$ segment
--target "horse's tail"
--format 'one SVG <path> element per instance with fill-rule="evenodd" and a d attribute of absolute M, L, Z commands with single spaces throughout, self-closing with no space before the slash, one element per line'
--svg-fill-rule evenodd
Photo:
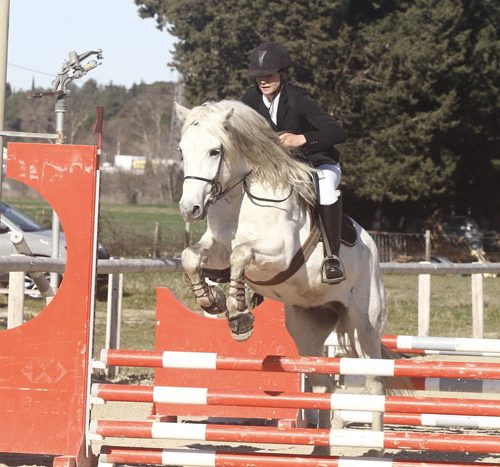
<path fill-rule="evenodd" d="M 409 377 L 392 377 L 386 379 L 386 391 L 390 394 L 402 394 L 400 393 L 411 395 L 413 392 L 413 386 Z M 383 359 L 399 359 L 403 358 L 403 355 L 390 349 L 383 344 L 381 344 L 381 351 Z"/>
<path fill-rule="evenodd" d="M 358 358 L 359 354 L 356 347 L 356 339 L 353 331 L 348 322 L 348 316 L 341 314 L 338 321 L 337 326 L 335 331 L 337 335 L 337 344 L 341 354 L 356 358 Z M 411 395 L 413 392 L 413 386 L 410 378 L 406 377 L 386 377 L 386 390 L 388 394 L 404 394 Z M 382 359 L 388 359 L 393 360 L 403 358 L 403 355 L 390 349 L 381 343 L 381 355 Z"/>
<path fill-rule="evenodd" d="M 402 354 L 392 350 L 383 344 L 381 344 L 381 350 L 382 358 L 385 359 L 398 359 L 403 358 Z"/>

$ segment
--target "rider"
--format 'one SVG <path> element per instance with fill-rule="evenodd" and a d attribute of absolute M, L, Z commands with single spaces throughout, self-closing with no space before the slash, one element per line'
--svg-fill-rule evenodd
<path fill-rule="evenodd" d="M 323 228 L 325 255 L 322 267 L 322 282 L 333 284 L 343 281 L 345 277 L 344 266 L 339 257 L 342 205 L 337 190 L 341 176 L 341 168 L 339 162 L 339 154 L 334 145 L 346 140 L 346 133 L 335 119 L 321 108 L 305 89 L 294 84 L 290 81 L 288 69 L 291 65 L 291 60 L 288 52 L 282 44 L 274 43 L 261 43 L 254 51 L 251 57 L 249 69 L 250 73 L 255 79 L 255 85 L 248 89 L 242 98 L 243 102 L 264 116 L 275 130 L 280 133 L 279 137 L 283 145 L 289 148 L 299 157 L 305 158 L 316 170 L 318 176 L 319 196 L 318 210 Z"/>

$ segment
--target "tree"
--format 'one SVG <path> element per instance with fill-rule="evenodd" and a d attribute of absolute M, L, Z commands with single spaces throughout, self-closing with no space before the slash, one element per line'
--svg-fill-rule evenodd
<path fill-rule="evenodd" d="M 345 83 L 344 94 L 354 94 L 359 105 L 349 107 L 355 110 L 347 116 L 357 127 L 357 133 L 367 138 L 352 146 L 347 153 L 351 160 L 360 159 L 349 166 L 347 173 L 372 172 L 375 165 L 386 169 L 372 175 L 372 182 L 377 188 L 371 197 L 381 202 L 384 197 L 392 201 L 428 199 L 433 196 L 435 201 L 454 200 L 463 207 L 478 212 L 482 196 L 477 196 L 483 190 L 474 181 L 479 176 L 483 185 L 492 190 L 494 181 L 485 184 L 485 177 L 494 173 L 490 162 L 497 152 L 499 134 L 498 104 L 499 68 L 492 69 L 498 61 L 499 50 L 498 34 L 492 26 L 500 17 L 500 11 L 494 2 L 476 2 L 419 0 L 404 8 L 394 10 L 381 19 L 363 27 L 357 35 L 356 64 L 350 69 L 350 82 Z M 366 187 L 358 187 L 360 194 L 367 196 Z M 491 90 L 492 102 L 484 102 Z M 466 181 L 463 176 L 464 166 L 468 168 Z M 478 71 L 489 70 L 486 75 Z"/>
<path fill-rule="evenodd" d="M 298 0 L 281 1 L 211 0 L 135 0 L 141 16 L 155 18 L 159 28 L 167 28 L 177 39 L 173 64 L 184 76 L 188 103 L 198 104 L 208 99 L 238 98 L 249 83 L 247 65 L 251 50 L 262 40 L 278 40 L 289 48 L 295 61 L 294 76 L 317 96 L 326 108 L 341 120 L 351 137 L 341 150 L 344 156 L 345 188 L 356 196 L 380 205 L 384 203 L 424 203 L 433 208 L 445 202 L 478 215 L 485 214 L 492 208 L 483 202 L 487 193 L 498 193 L 499 175 L 491 162 L 499 159 L 500 41 L 499 37 L 500 5 L 496 0 L 352 0 L 303 2 Z"/>

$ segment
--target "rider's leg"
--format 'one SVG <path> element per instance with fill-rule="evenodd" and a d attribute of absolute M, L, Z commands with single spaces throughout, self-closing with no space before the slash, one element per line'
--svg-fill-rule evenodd
<path fill-rule="evenodd" d="M 325 249 L 325 257 L 322 267 L 322 281 L 326 283 L 333 284 L 343 281 L 345 278 L 344 266 L 339 256 L 340 244 L 341 222 L 342 210 L 341 197 L 337 189 L 340 182 L 341 170 L 339 164 L 325 165 L 320 165 L 318 169 L 319 203 L 318 210 L 323 229 L 323 238 Z"/>

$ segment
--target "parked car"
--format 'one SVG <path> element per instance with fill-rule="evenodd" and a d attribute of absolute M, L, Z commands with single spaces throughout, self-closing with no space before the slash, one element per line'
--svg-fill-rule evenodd
<path fill-rule="evenodd" d="M 453 216 L 443 220 L 443 229 L 446 235 L 463 237 L 468 245 L 473 249 L 479 250 L 484 248 L 484 235 L 478 226 L 477 222 L 472 218 L 465 216 Z"/>
<path fill-rule="evenodd" d="M 23 237 L 31 250 L 34 256 L 43 257 L 50 257 L 52 254 L 52 230 L 43 227 L 27 214 L 5 202 L 0 202 L 0 209 L 1 218 L 0 227 L 0 256 L 9 256 L 16 251 L 10 240 L 9 233 L 12 231 L 18 231 L 23 233 Z M 31 296 L 35 296 L 39 295 L 33 280 L 28 276 L 26 276 L 26 289 Z M 109 259 L 110 255 L 104 245 L 98 243 L 97 253 L 98 259 Z M 66 243 L 64 233 L 61 232 L 59 246 L 60 258 L 66 258 Z M 96 287 L 99 289 L 105 288 L 107 284 L 107 275 L 97 275 Z M 9 273 L 0 273 L 0 283 L 6 286 L 8 283 Z"/>

